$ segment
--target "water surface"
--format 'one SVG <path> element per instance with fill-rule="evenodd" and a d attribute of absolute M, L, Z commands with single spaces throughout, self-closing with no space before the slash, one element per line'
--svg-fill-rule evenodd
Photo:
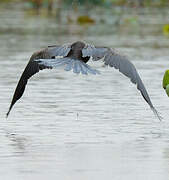
<path fill-rule="evenodd" d="M 92 34 L 92 27 L 83 34 L 73 34 L 57 35 L 57 33 L 45 33 L 45 28 L 42 23 L 37 27 L 36 23 L 28 18 L 27 24 L 35 31 L 41 26 L 44 32 L 38 33 L 25 33 L 24 26 L 20 27 L 21 33 L 16 30 L 19 24 L 18 19 L 15 22 L 12 15 L 3 14 L 3 26 L 1 30 L 0 40 L 1 44 L 0 55 L 0 65 L 1 69 L 0 74 L 0 137 L 1 141 L 0 146 L 0 178 L 7 180 L 13 179 L 20 180 L 51 179 L 74 180 L 112 179 L 165 180 L 169 179 L 169 126 L 168 119 L 169 101 L 161 85 L 164 72 L 169 66 L 169 62 L 168 39 L 160 34 L 154 36 L 152 33 L 143 35 L 137 34 L 133 35 L 113 33 L 100 36 L 100 32 Z M 73 41 L 79 39 L 83 39 L 89 43 L 100 44 L 111 47 L 115 47 L 127 55 L 137 68 L 148 91 L 153 103 L 156 108 L 164 118 L 162 122 L 157 119 L 134 85 L 125 77 L 116 70 L 109 68 L 103 67 L 101 62 L 94 63 L 90 61 L 90 65 L 98 69 L 102 75 L 92 75 L 88 76 L 76 75 L 71 72 L 64 72 L 60 69 L 56 70 L 45 70 L 31 78 L 24 94 L 20 101 L 16 103 L 8 119 L 5 118 L 12 96 L 19 78 L 28 61 L 29 58 L 33 52 L 51 44 L 60 44 Z M 24 13 L 16 11 L 16 16 L 20 17 L 21 22 L 24 22 L 19 13 Z M 44 19 L 40 19 L 46 24 L 53 24 Z M 8 33 L 4 33 L 4 28 L 10 29 Z M 13 24 L 12 28 L 9 22 Z"/>

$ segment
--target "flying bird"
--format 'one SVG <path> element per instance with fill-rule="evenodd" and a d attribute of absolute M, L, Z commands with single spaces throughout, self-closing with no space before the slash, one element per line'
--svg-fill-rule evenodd
<path fill-rule="evenodd" d="M 157 111 L 154 107 L 152 103 L 145 87 L 135 67 L 125 56 L 121 55 L 115 50 L 111 48 L 107 47 L 99 47 L 79 41 L 70 44 L 58 45 L 49 46 L 46 48 L 37 52 L 33 53 L 18 83 L 15 91 L 10 105 L 9 110 L 6 115 L 8 116 L 13 106 L 22 96 L 29 78 L 30 78 L 41 70 L 46 69 L 51 69 L 59 67 L 64 67 L 64 70 L 69 71 L 73 70 L 74 73 L 79 74 L 79 73 L 87 75 L 88 74 L 99 74 L 99 71 L 93 68 L 86 63 L 91 59 L 94 61 L 103 60 L 104 64 L 108 66 L 113 67 L 129 78 L 130 78 L 131 82 L 137 85 L 137 89 L 141 92 L 141 94 L 146 102 L 147 102 L 154 113 L 160 120 L 161 118 Z"/>

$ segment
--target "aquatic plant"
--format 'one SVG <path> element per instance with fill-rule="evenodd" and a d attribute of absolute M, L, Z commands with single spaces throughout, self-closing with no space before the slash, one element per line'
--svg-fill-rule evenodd
<path fill-rule="evenodd" d="M 168 96 L 169 96 L 169 70 L 166 70 L 163 78 L 163 87 L 165 90 Z"/>
<path fill-rule="evenodd" d="M 164 35 L 169 37 L 169 24 L 165 24 L 163 27 L 163 33 Z"/>

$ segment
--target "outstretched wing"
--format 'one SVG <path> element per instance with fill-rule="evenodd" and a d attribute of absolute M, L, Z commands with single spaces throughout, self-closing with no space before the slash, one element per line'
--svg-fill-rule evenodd
<path fill-rule="evenodd" d="M 39 66 L 38 62 L 34 61 L 35 59 L 46 58 L 51 58 L 50 54 L 47 51 L 47 49 L 43 50 L 42 50 L 33 54 L 30 59 L 24 71 L 21 76 L 21 77 L 18 83 L 13 96 L 12 101 L 10 105 L 9 109 L 6 115 L 8 116 L 13 106 L 16 102 L 16 101 L 20 99 L 24 92 L 28 79 L 32 76 L 37 73 L 41 70 L 48 68 L 52 68 L 50 66 L 40 65 Z"/>
<path fill-rule="evenodd" d="M 84 48 L 82 50 L 82 57 L 89 57 L 89 56 L 93 58 L 94 62 L 95 61 L 99 60 L 104 57 L 108 49 L 109 48 L 103 47 L 95 47 L 94 45 L 86 44 Z"/>
<path fill-rule="evenodd" d="M 63 56 L 63 57 L 67 56 L 71 49 L 71 44 L 65 44 L 61 46 L 56 45 L 48 46 L 48 51 L 51 56 Z"/>
<path fill-rule="evenodd" d="M 157 117 L 161 120 L 161 118 L 158 113 L 156 109 L 154 107 L 152 103 L 145 87 L 135 67 L 126 57 L 119 54 L 112 49 L 103 47 L 104 48 L 99 47 L 95 47 L 92 45 L 86 45 L 82 52 L 84 57 L 88 56 L 92 56 L 93 58 L 93 60 L 98 60 L 103 58 L 104 56 L 104 64 L 119 70 L 122 73 L 129 78 L 130 78 L 131 82 L 137 85 L 137 88 L 141 93 L 143 97 Z"/>
<path fill-rule="evenodd" d="M 8 116 L 13 106 L 16 102 L 18 100 L 21 98 L 24 92 L 28 79 L 32 76 L 37 73 L 41 70 L 46 69 L 53 68 L 52 66 L 45 64 L 41 64 L 37 61 L 35 60 L 42 59 L 50 59 L 56 56 L 67 56 L 71 49 L 71 45 L 69 44 L 64 44 L 66 45 L 59 46 L 55 45 L 51 46 L 47 46 L 49 47 L 45 49 L 38 52 L 35 52 L 31 57 L 23 73 L 22 74 L 20 79 L 17 85 L 16 89 L 14 93 L 13 98 L 8 111 L 6 115 Z"/>

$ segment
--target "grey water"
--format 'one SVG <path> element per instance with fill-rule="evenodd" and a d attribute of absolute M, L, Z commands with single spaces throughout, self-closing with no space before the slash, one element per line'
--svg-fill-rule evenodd
<path fill-rule="evenodd" d="M 162 80 L 165 70 L 169 68 L 169 39 L 159 32 L 161 27 L 154 24 L 148 26 L 144 25 L 144 32 L 133 34 L 122 32 L 121 33 L 115 29 L 111 34 L 104 25 L 105 31 L 101 32 L 98 28 L 98 24 L 92 26 L 86 29 L 75 25 L 63 25 L 62 29 L 67 29 L 68 33 L 62 34 L 56 33 L 58 25 L 53 20 L 43 19 L 35 21 L 36 18 L 25 17 L 21 11 L 11 12 L 7 11 L 1 11 L 0 43 L 1 41 L 0 56 L 0 179 L 7 180 L 35 180 L 39 179 L 43 180 L 50 179 L 74 180 L 113 179 L 120 180 L 124 179 L 133 180 L 165 180 L 169 179 L 169 120 L 168 116 L 169 108 L 169 100 L 162 87 Z M 148 91 L 154 105 L 163 118 L 162 123 L 157 119 L 134 85 L 129 80 L 115 69 L 104 67 L 102 62 L 89 62 L 90 65 L 102 73 L 99 75 L 78 75 L 58 69 L 54 70 L 45 70 L 37 74 L 30 79 L 23 97 L 16 104 L 12 110 L 7 120 L 5 116 L 17 83 L 29 59 L 33 52 L 52 44 L 61 44 L 77 40 L 84 40 L 90 43 L 116 48 L 123 53 L 126 54 L 136 67 Z M 165 19 L 156 14 L 161 21 L 159 22 L 167 23 Z M 153 18 L 157 18 L 149 14 L 150 22 Z M 80 29 L 85 29 L 83 33 L 79 33 Z"/>

